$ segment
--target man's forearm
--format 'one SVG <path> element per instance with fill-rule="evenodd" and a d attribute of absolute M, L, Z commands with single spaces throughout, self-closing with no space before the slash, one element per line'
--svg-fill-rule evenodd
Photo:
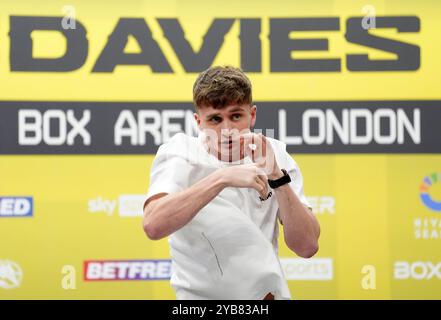
<path fill-rule="evenodd" d="M 285 241 L 288 247 L 297 254 L 302 257 L 311 257 L 318 251 L 318 239 L 320 232 L 320 228 L 318 222 L 310 210 L 303 205 L 297 196 L 289 185 L 286 184 L 274 190 L 279 206 L 279 214 L 283 225 Z"/>
<path fill-rule="evenodd" d="M 179 229 L 192 220 L 195 215 L 208 203 L 220 193 L 226 185 L 219 171 L 217 171 L 202 179 L 190 187 L 180 192 L 168 195 L 152 202 L 147 205 L 145 209 L 144 229 L 150 239 L 157 240 L 167 236 Z"/>

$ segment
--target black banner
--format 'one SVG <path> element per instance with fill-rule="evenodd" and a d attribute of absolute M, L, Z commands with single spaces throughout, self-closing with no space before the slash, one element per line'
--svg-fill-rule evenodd
<path fill-rule="evenodd" d="M 191 135 L 197 134 L 197 127 L 193 117 L 194 109 L 191 102 L 86 102 L 0 101 L 0 154 L 154 154 L 158 147 L 176 133 L 183 131 Z M 257 121 L 254 129 L 285 142 L 289 153 L 441 153 L 441 101 L 296 101 L 274 102 L 257 102 Z"/>

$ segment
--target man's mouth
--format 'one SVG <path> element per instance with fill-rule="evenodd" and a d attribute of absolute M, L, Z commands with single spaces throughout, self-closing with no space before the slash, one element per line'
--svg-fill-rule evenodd
<path fill-rule="evenodd" d="M 225 147 L 232 148 L 233 144 L 233 142 L 237 141 L 236 140 L 230 139 L 226 140 L 225 140 L 220 143 Z"/>
<path fill-rule="evenodd" d="M 237 142 L 239 138 L 228 138 L 230 139 L 221 140 L 221 143 L 224 144 L 232 144 L 233 142 Z"/>

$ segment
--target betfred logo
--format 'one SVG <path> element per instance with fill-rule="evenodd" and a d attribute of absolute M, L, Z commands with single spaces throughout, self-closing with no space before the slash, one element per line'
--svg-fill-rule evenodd
<path fill-rule="evenodd" d="M 171 273 L 171 260 L 117 260 L 107 261 L 101 260 L 99 261 L 84 261 L 84 281 L 119 281 L 136 280 L 140 281 L 145 280 L 166 280 L 170 279 Z"/>
<path fill-rule="evenodd" d="M 417 280 L 425 280 L 436 279 L 441 280 L 441 262 L 434 263 L 429 261 L 417 261 L 413 262 L 403 261 L 396 261 L 394 265 L 394 278 L 398 280 L 414 279 Z"/>
<path fill-rule="evenodd" d="M 33 214 L 33 197 L 17 197 L 13 196 L 11 197 L 0 197 L 0 217 L 31 217 Z"/>

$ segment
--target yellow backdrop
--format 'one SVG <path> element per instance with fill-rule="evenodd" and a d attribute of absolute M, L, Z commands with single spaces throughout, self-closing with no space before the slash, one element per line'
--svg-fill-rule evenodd
<path fill-rule="evenodd" d="M 235 19 L 212 64 L 242 66 L 240 50 L 240 19 L 253 18 L 260 21 L 261 70 L 249 73 L 253 86 L 254 99 L 259 109 L 259 101 L 285 102 L 307 101 L 434 101 L 434 111 L 441 109 L 441 41 L 441 3 L 437 1 L 370 1 L 371 8 L 365 8 L 366 1 L 237 1 L 209 2 L 197 0 L 187 1 L 94 1 L 72 0 L 67 8 L 65 1 L 7 1 L 0 2 L 0 99 L 5 117 L 11 101 L 46 102 L 191 102 L 192 85 L 198 73 L 187 71 L 158 22 L 157 18 L 177 18 L 194 50 L 198 50 L 214 18 Z M 154 155 L 117 152 L 76 153 L 74 149 L 58 152 L 16 152 L 2 146 L 0 159 L 0 299 L 35 298 L 78 299 L 175 299 L 167 279 L 133 280 L 111 278 L 98 281 L 91 280 L 86 271 L 87 261 L 119 261 L 152 260 L 154 268 L 158 260 L 169 259 L 168 240 L 149 241 L 143 232 L 137 205 L 148 187 L 150 169 Z M 295 145 L 289 150 L 301 167 L 305 182 L 305 192 L 312 202 L 322 230 L 319 253 L 310 262 L 299 259 L 281 242 L 280 256 L 288 276 L 290 288 L 295 299 L 441 299 L 441 176 L 440 135 L 421 139 L 429 139 L 433 147 L 430 151 L 407 149 L 360 150 L 349 147 L 343 152 L 296 152 Z M 84 63 L 70 71 L 17 71 L 11 65 L 11 16 L 64 17 L 68 11 L 87 29 L 88 50 Z M 418 17 L 419 31 L 397 32 L 397 28 L 380 28 L 369 30 L 371 34 L 412 44 L 420 48 L 419 67 L 414 70 L 354 71 L 348 68 L 346 56 L 353 54 L 368 54 L 370 59 L 396 59 L 396 54 L 352 43 L 346 39 L 348 18 L 363 17 L 372 9 L 381 17 L 406 16 Z M 337 17 L 338 30 L 291 32 L 291 38 L 328 38 L 329 51 L 298 51 L 294 57 L 308 59 L 340 59 L 340 70 L 332 72 L 275 72 L 271 65 L 270 20 L 277 18 L 312 18 Z M 92 72 L 120 18 L 139 18 L 145 21 L 172 71 L 167 73 L 154 72 L 149 66 L 119 65 L 111 72 Z M 67 40 L 59 33 L 52 31 L 33 31 L 33 56 L 56 59 L 63 55 Z M 137 54 L 141 49 L 136 38 L 129 37 L 123 52 Z M 0 131 L 3 142 L 16 140 L 17 132 L 3 127 Z M 18 198 L 31 205 L 27 215 L 21 216 Z M 421 126 L 432 125 L 422 121 Z"/>

